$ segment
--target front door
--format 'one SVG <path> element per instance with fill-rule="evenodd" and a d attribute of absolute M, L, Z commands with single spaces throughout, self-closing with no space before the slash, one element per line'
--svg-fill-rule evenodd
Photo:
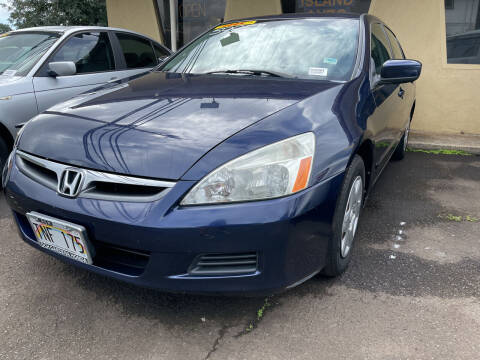
<path fill-rule="evenodd" d="M 372 93 L 375 100 L 376 108 L 374 112 L 368 120 L 367 128 L 371 133 L 374 140 L 375 152 L 375 171 L 379 172 L 387 162 L 395 148 L 399 131 L 398 126 L 399 122 L 397 118 L 401 116 L 402 106 L 402 88 L 397 84 L 383 84 L 379 82 L 380 78 L 381 69 L 384 62 L 392 58 L 390 45 L 385 33 L 381 24 L 376 23 L 372 24 L 371 35 L 371 79 Z"/>
<path fill-rule="evenodd" d="M 404 83 L 399 86 L 397 91 L 397 95 L 401 95 L 400 97 L 401 107 L 398 113 L 398 118 L 396 115 L 395 119 L 397 122 L 394 127 L 398 130 L 396 140 L 397 144 L 400 141 L 411 119 L 411 111 L 413 104 L 415 96 L 415 88 L 413 83 Z M 386 33 L 390 41 L 391 46 L 394 59 L 402 60 L 406 58 L 405 57 L 403 50 L 393 32 L 386 27 L 384 27 Z"/>
<path fill-rule="evenodd" d="M 81 32 L 73 35 L 63 43 L 50 59 L 47 61 L 34 78 L 33 83 L 38 106 L 39 113 L 54 105 L 70 98 L 78 94 L 117 78 L 118 74 L 115 71 L 115 63 L 113 51 L 107 32 Z M 76 75 L 62 76 L 53 77 L 48 74 L 48 63 L 57 61 L 73 61 L 76 66 Z"/>

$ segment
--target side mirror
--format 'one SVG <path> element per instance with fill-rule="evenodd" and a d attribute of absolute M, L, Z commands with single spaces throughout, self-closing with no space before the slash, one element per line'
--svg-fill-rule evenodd
<path fill-rule="evenodd" d="M 51 62 L 48 64 L 49 70 L 48 74 L 53 77 L 60 76 L 67 76 L 76 74 L 76 66 L 74 62 L 70 61 L 63 61 L 59 62 Z"/>
<path fill-rule="evenodd" d="M 381 76 L 380 83 L 387 83 L 398 84 L 412 82 L 418 79 L 421 73 L 422 65 L 420 62 L 413 60 L 400 60 L 389 60 L 384 63 L 381 70 Z"/>

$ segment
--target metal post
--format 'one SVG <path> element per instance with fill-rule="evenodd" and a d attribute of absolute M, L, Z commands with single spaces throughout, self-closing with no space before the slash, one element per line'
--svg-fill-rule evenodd
<path fill-rule="evenodd" d="M 177 49 L 177 19 L 176 12 L 177 8 L 176 5 L 177 1 L 175 0 L 169 0 L 170 14 L 171 35 L 171 49 L 174 53 Z"/>

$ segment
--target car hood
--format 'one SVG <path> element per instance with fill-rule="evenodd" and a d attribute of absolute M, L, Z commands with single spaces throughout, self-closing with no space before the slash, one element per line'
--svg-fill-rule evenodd
<path fill-rule="evenodd" d="M 234 134 L 266 117 L 321 91 L 330 88 L 336 84 L 326 82 L 227 75 L 190 75 L 153 72 L 145 76 L 128 82 L 123 82 L 97 89 L 92 93 L 81 95 L 66 102 L 55 106 L 27 123 L 19 143 L 19 149 L 36 155 L 76 166 L 124 174 L 163 179 L 178 179 L 208 151 Z"/>

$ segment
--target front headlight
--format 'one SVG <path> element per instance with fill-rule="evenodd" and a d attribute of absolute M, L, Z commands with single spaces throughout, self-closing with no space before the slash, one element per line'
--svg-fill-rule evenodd
<path fill-rule="evenodd" d="M 16 148 L 17 147 L 23 132 L 25 128 L 26 123 L 18 130 L 14 143 L 14 148 Z"/>
<path fill-rule="evenodd" d="M 9 179 L 10 173 L 12 168 L 13 162 L 14 151 L 12 151 L 7 159 L 7 160 L 2 171 L 2 176 L 1 180 L 2 188 L 6 188 L 5 187 Z"/>
<path fill-rule="evenodd" d="M 180 204 L 183 205 L 206 204 L 259 200 L 280 197 L 300 191 L 308 186 L 315 148 L 315 138 L 313 133 L 309 132 L 269 145 L 246 154 L 221 166 L 209 174 L 193 187 Z"/>

